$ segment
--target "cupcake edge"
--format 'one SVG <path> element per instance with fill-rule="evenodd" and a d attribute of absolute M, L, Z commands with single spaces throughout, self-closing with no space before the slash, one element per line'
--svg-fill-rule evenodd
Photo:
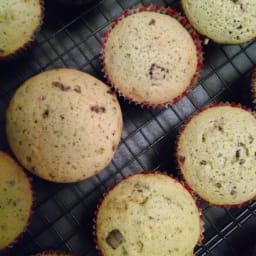
<path fill-rule="evenodd" d="M 165 172 L 157 171 L 153 170 L 149 170 L 147 171 L 143 171 L 138 173 L 134 173 L 123 177 L 120 179 L 115 181 L 107 190 L 102 196 L 99 200 L 99 201 L 94 212 L 93 225 L 93 240 L 95 245 L 98 252 L 98 256 L 105 256 L 98 245 L 97 230 L 97 223 L 98 213 L 101 206 L 106 196 L 121 182 L 133 176 L 140 174 L 146 174 L 144 175 L 151 174 L 158 174 L 169 177 L 171 179 L 179 183 L 190 195 L 194 201 L 197 208 L 199 212 L 200 224 L 200 235 L 199 237 L 196 245 L 201 245 L 204 238 L 204 234 L 205 228 L 204 218 L 200 204 L 200 203 L 197 196 L 195 196 L 194 192 L 186 183 L 170 174 L 168 174 Z"/>
<path fill-rule="evenodd" d="M 3 151 L 0 151 L 1 152 L 3 153 L 9 158 L 18 166 L 19 166 L 21 170 L 26 178 L 29 184 L 30 190 L 32 193 L 32 202 L 30 208 L 29 215 L 27 219 L 26 224 L 24 228 L 15 238 L 12 242 L 5 247 L 1 249 L 0 250 L 0 256 L 2 252 L 4 254 L 7 253 L 11 249 L 18 243 L 21 241 L 29 226 L 34 212 L 35 204 L 35 196 L 33 188 L 33 181 L 32 177 L 28 175 L 28 174 L 25 170 L 19 163 L 16 159 L 16 158 L 9 154 Z"/>
<path fill-rule="evenodd" d="M 14 60 L 22 55 L 31 47 L 37 36 L 40 31 L 43 24 L 44 17 L 45 5 L 44 0 L 39 0 L 39 2 L 41 9 L 41 17 L 40 22 L 37 27 L 33 32 L 31 38 L 23 45 L 14 52 L 8 55 L 4 56 L 0 56 L 0 64 L 13 61 Z"/>
<path fill-rule="evenodd" d="M 185 129 L 192 119 L 194 117 L 200 113 L 206 110 L 211 108 L 225 106 L 229 106 L 237 108 L 242 109 L 250 113 L 256 120 L 256 112 L 253 111 L 249 108 L 241 104 L 232 102 L 220 102 L 218 103 L 211 103 L 199 109 L 192 114 L 183 124 L 180 128 L 175 142 L 175 154 L 174 152 L 175 160 L 175 164 L 178 171 L 178 174 L 181 180 L 192 194 L 199 200 L 201 199 L 205 201 L 208 205 L 212 206 L 216 206 L 222 208 L 239 208 L 248 205 L 255 200 L 256 200 L 256 195 L 255 197 L 244 202 L 239 204 L 214 204 L 210 202 L 201 196 L 195 191 L 193 189 L 187 182 L 185 179 L 180 167 L 179 161 L 180 161 L 178 154 L 178 144 L 180 137 L 182 133 Z"/>
<path fill-rule="evenodd" d="M 256 109 L 256 67 L 255 67 L 252 72 L 251 83 L 251 94 L 252 102 L 254 106 L 254 109 Z"/>
<path fill-rule="evenodd" d="M 203 66 L 204 56 L 201 40 L 199 35 L 189 22 L 187 18 L 175 10 L 168 7 L 167 8 L 149 4 L 150 5 L 143 5 L 139 7 L 135 7 L 128 9 L 115 18 L 113 20 L 110 24 L 105 32 L 104 32 L 101 44 L 100 60 L 102 71 L 107 82 L 114 90 L 121 97 L 129 103 L 133 103 L 147 109 L 150 108 L 156 108 L 161 109 L 166 108 L 172 104 L 176 103 L 182 98 L 187 95 L 193 89 L 197 82 L 199 77 L 200 72 Z M 127 17 L 131 15 L 140 12 L 144 11 L 155 12 L 168 15 L 177 20 L 187 31 L 190 35 L 195 45 L 197 52 L 197 64 L 196 71 L 190 83 L 186 89 L 178 96 L 171 100 L 165 103 L 157 104 L 140 103 L 129 97 L 125 96 L 115 85 L 109 78 L 106 70 L 105 59 L 105 46 L 111 31 L 118 23 L 118 22 Z"/>

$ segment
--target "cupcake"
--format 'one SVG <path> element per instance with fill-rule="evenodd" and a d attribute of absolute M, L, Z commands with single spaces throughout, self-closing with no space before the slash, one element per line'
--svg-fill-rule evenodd
<path fill-rule="evenodd" d="M 203 1 L 199 0 L 182 0 L 181 2 L 185 13 L 191 23 L 195 28 L 198 32 L 207 37 L 218 43 L 225 44 L 240 44 L 248 41 L 256 37 L 256 11 L 256 0 L 232 0 L 230 1 L 214 0 Z"/>
<path fill-rule="evenodd" d="M 256 194 L 256 174 L 255 170 L 256 162 L 256 120 L 253 113 L 237 105 L 221 104 L 217 105 L 213 105 L 202 110 L 191 118 L 191 120 L 186 124 L 179 137 L 177 143 L 177 158 L 179 167 L 184 178 L 188 185 L 202 198 L 212 204 L 228 206 L 239 205 L 255 198 Z"/>
<path fill-rule="evenodd" d="M 103 41 L 103 46 L 101 58 L 104 71 L 109 82 L 124 98 L 134 102 L 143 106 L 156 107 L 163 107 L 176 101 L 187 92 L 190 87 L 195 84 L 200 69 L 202 65 L 202 53 L 201 44 L 197 34 L 191 27 L 186 19 L 173 10 L 166 8 L 151 6 L 143 6 L 125 12 L 111 24 L 109 31 L 105 33 Z"/>
<path fill-rule="evenodd" d="M 28 178 L 22 169 L 10 156 L 3 152 L 0 152 L 0 255 L 1 251 L 11 246 L 18 238 L 24 231 L 28 223 L 31 214 L 31 210 L 33 201 L 33 195 L 30 182 Z"/>
<path fill-rule="evenodd" d="M 44 252 L 38 253 L 31 256 L 71 256 L 73 255 L 65 252 L 58 252 L 50 251 L 46 251 Z"/>
<path fill-rule="evenodd" d="M 32 0 L 28 1 L 20 0 L 0 0 L 0 22 L 1 26 L 0 33 L 0 61 L 7 59 L 26 47 L 34 38 L 36 33 L 41 25 L 43 16 L 43 5 L 42 0 Z"/>
<path fill-rule="evenodd" d="M 252 91 L 252 99 L 254 104 L 256 104 L 256 68 L 254 68 L 252 75 L 251 87 Z"/>
<path fill-rule="evenodd" d="M 57 69 L 38 74 L 26 81 L 15 93 L 8 107 L 6 121 L 6 131 L 8 140 L 11 148 L 17 158 L 24 167 L 36 175 L 49 181 L 66 183 L 80 181 L 88 178 L 96 174 L 108 165 L 112 159 L 119 143 L 122 130 L 122 115 L 120 107 L 116 97 L 112 92 L 109 87 L 89 74 L 71 69 Z"/>
<path fill-rule="evenodd" d="M 139 256 L 157 256 L 162 255 L 185 256 L 189 256 L 193 255 L 193 249 L 200 240 L 201 236 L 201 215 L 192 196 L 179 182 L 165 174 L 155 173 L 144 173 L 131 176 L 123 180 L 108 192 L 99 206 L 96 217 L 95 231 L 98 248 L 104 256 L 121 256 L 126 255 Z"/>

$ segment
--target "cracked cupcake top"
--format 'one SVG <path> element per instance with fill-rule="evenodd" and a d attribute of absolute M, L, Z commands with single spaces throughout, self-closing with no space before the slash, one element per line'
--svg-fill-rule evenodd
<path fill-rule="evenodd" d="M 148 173 L 144 174 L 136 174 L 123 180 L 118 184 L 107 194 L 99 208 L 96 220 L 96 233 L 98 246 L 104 256 L 122 256 L 126 255 L 137 256 L 157 256 L 162 255 L 185 256 L 189 256 L 193 255 L 193 250 L 200 238 L 201 232 L 201 227 L 200 212 L 188 191 L 178 182 L 172 178 L 166 175 L 158 173 Z"/>

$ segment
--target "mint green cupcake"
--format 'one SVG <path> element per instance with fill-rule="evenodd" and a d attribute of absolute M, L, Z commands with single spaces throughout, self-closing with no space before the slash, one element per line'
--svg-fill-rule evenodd
<path fill-rule="evenodd" d="M 20 50 L 25 48 L 34 38 L 36 33 L 40 27 L 42 22 L 43 14 L 43 4 L 42 0 L 31 0 L 27 1 L 21 0 L 1 0 L 0 4 L 0 60 L 5 59 L 16 54 Z"/>
<path fill-rule="evenodd" d="M 185 0 L 181 0 L 183 9 L 190 22 L 195 28 L 198 32 L 212 40 L 218 43 L 225 44 L 240 44 L 249 41 L 256 37 L 256 0 Z"/>

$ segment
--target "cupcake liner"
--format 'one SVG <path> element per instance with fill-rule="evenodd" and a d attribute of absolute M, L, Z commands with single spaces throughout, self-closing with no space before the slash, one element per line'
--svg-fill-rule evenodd
<path fill-rule="evenodd" d="M 30 185 L 30 189 L 32 192 L 32 204 L 30 208 L 29 216 L 27 220 L 26 226 L 24 227 L 23 231 L 21 231 L 11 243 L 4 248 L 2 249 L 0 249 L 0 255 L 3 255 L 1 254 L 2 252 L 4 256 L 6 252 L 7 256 L 8 255 L 8 251 L 14 247 L 15 245 L 21 241 L 24 235 L 28 229 L 28 228 L 30 224 L 31 220 L 35 207 L 35 196 L 33 187 L 33 180 L 32 178 L 17 161 L 13 156 L 11 156 L 15 161 L 22 169 Z"/>
<path fill-rule="evenodd" d="M 43 24 L 44 16 L 45 5 L 44 4 L 44 0 L 39 0 L 41 8 L 41 14 L 42 14 L 41 18 L 40 23 L 36 29 L 33 33 L 29 41 L 24 44 L 24 45 L 17 49 L 16 50 L 16 51 L 9 55 L 5 56 L 0 56 L 0 64 L 4 63 L 8 63 L 12 61 L 14 61 L 21 56 L 25 54 L 27 50 L 31 47 L 37 36 L 37 35 L 40 31 Z"/>
<path fill-rule="evenodd" d="M 221 102 L 217 103 L 212 103 L 201 108 L 196 111 L 191 117 L 186 120 L 180 128 L 179 131 L 178 135 L 175 142 L 175 161 L 176 169 L 178 170 L 178 174 L 180 178 L 181 182 L 183 182 L 185 187 L 186 187 L 195 198 L 197 198 L 197 202 L 199 199 L 203 199 L 208 205 L 212 206 L 216 206 L 222 208 L 239 208 L 245 206 L 249 204 L 256 199 L 256 197 L 239 204 L 229 204 L 231 205 L 223 204 L 214 204 L 208 201 L 208 200 L 201 196 L 195 191 L 193 189 L 187 182 L 185 179 L 180 167 L 179 161 L 180 161 L 178 154 L 178 145 L 179 139 L 184 130 L 188 124 L 189 124 L 193 117 L 194 117 L 198 114 L 210 108 L 221 106 L 229 106 L 237 108 L 242 109 L 252 114 L 255 118 L 256 120 L 256 112 L 253 111 L 249 108 L 245 106 L 238 103 L 230 102 Z"/>
<path fill-rule="evenodd" d="M 251 83 L 251 92 L 252 96 L 251 94 L 253 105 L 254 103 L 254 109 L 256 108 L 255 104 L 256 106 L 256 67 L 255 67 L 252 74 Z"/>
<path fill-rule="evenodd" d="M 201 229 L 200 236 L 198 240 L 196 245 L 201 245 L 204 238 L 204 233 L 205 229 L 204 224 L 204 216 L 203 216 L 201 208 L 200 203 L 197 196 L 196 197 L 192 189 L 182 180 L 180 180 L 172 175 L 165 172 L 149 170 L 148 171 L 144 171 L 137 173 L 132 174 L 124 177 L 119 180 L 116 181 L 103 195 L 100 199 L 98 203 L 94 212 L 93 225 L 93 233 L 94 241 L 96 248 L 98 252 L 98 256 L 104 256 L 103 252 L 100 249 L 98 245 L 97 230 L 97 226 L 96 228 L 97 223 L 98 213 L 103 201 L 108 194 L 122 181 L 127 179 L 132 176 L 140 174 L 158 174 L 169 177 L 171 179 L 172 179 L 182 185 L 182 186 L 192 197 L 198 209 L 201 223 Z"/>
<path fill-rule="evenodd" d="M 102 40 L 101 45 L 101 49 L 100 60 L 104 77 L 113 89 L 117 92 L 119 96 L 123 97 L 125 101 L 129 103 L 133 103 L 142 107 L 143 108 L 157 108 L 161 109 L 166 107 L 177 102 L 185 96 L 187 96 L 190 91 L 196 84 L 198 80 L 200 72 L 203 66 L 203 59 L 204 61 L 202 45 L 199 35 L 189 22 L 187 18 L 181 15 L 180 13 L 173 9 L 152 5 L 144 5 L 142 6 L 133 8 L 125 11 L 118 17 L 114 18 L 112 22 L 104 34 Z M 178 96 L 170 101 L 160 104 L 156 104 L 140 103 L 133 99 L 123 94 L 118 88 L 109 78 L 106 70 L 105 59 L 105 46 L 111 31 L 121 20 L 131 15 L 140 12 L 144 11 L 155 12 L 168 15 L 176 19 L 188 31 L 192 38 L 196 47 L 197 53 L 197 66 L 196 71 L 190 83 L 186 89 Z"/>

